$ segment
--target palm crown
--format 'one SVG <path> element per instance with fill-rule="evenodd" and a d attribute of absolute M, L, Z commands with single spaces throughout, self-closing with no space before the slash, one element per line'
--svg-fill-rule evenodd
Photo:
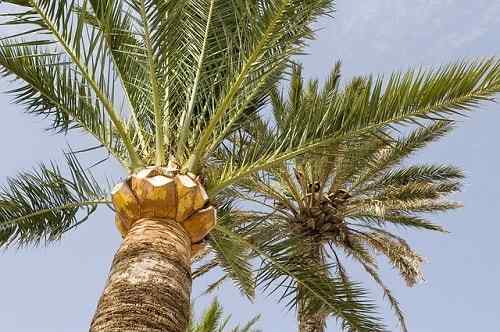
<path fill-rule="evenodd" d="M 301 51 L 306 40 L 313 37 L 311 25 L 318 17 L 331 11 L 332 0 L 189 1 L 158 1 L 150 0 L 108 1 L 88 0 L 77 1 L 11 0 L 2 2 L 14 5 L 12 13 L 2 14 L 6 25 L 17 28 L 16 33 L 0 40 L 0 70 L 4 76 L 16 78 L 18 85 L 9 91 L 28 113 L 50 118 L 50 129 L 63 133 L 79 128 L 91 135 L 132 174 L 149 165 L 166 166 L 169 161 L 175 161 L 183 173 L 195 173 L 202 180 L 212 201 L 223 201 L 223 194 L 231 193 L 233 186 L 296 157 L 315 151 L 326 151 L 351 137 L 379 135 L 389 126 L 434 117 L 443 118 L 469 109 L 500 91 L 500 63 L 494 60 L 451 65 L 432 72 L 413 72 L 403 75 L 393 75 L 388 81 L 367 79 L 337 91 L 337 79 L 334 74 L 327 83 L 322 99 L 326 106 L 316 113 L 306 108 L 296 108 L 287 117 L 277 108 L 274 119 L 279 126 L 253 136 L 255 125 L 263 124 L 263 108 L 275 86 L 288 71 L 291 57 Z M 110 203 L 109 193 L 78 163 L 77 153 L 69 152 L 64 170 L 53 163 L 10 179 L 1 192 L 0 209 L 0 245 L 26 245 L 59 239 L 61 235 L 87 219 L 98 206 Z M 357 328 L 374 331 L 379 328 L 375 319 L 359 319 L 355 310 L 344 310 L 342 318 Z M 269 259 L 269 264 L 285 274 L 291 274 L 307 285 L 315 284 L 297 272 L 289 271 L 276 259 Z M 359 302 L 358 310 L 371 312 L 370 307 Z M 332 297 L 320 296 L 325 306 Z"/>

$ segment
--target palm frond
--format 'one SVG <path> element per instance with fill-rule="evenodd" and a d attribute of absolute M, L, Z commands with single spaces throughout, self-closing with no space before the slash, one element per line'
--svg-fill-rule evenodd
<path fill-rule="evenodd" d="M 160 77 L 158 76 L 160 63 L 159 62 L 158 50 L 155 46 L 155 41 L 159 41 L 159 37 L 154 34 L 166 28 L 161 24 L 173 7 L 173 1 L 166 1 L 161 4 L 157 1 L 145 0 L 129 0 L 128 3 L 137 16 L 136 25 L 139 29 L 139 33 L 144 44 L 145 53 L 143 60 L 146 65 L 148 77 L 147 84 L 145 88 L 151 92 L 149 96 L 151 100 L 152 112 L 154 114 L 155 148 L 155 165 L 160 166 L 165 164 L 164 123 L 163 105 L 164 97 L 164 92 L 160 83 Z"/>
<path fill-rule="evenodd" d="M 367 212 L 372 214 L 376 214 L 383 218 L 388 213 L 431 213 L 444 212 L 462 207 L 460 203 L 445 200 L 423 199 L 387 199 L 382 202 L 375 200 L 368 200 L 362 205 L 357 206 L 357 209 L 363 213 Z"/>
<path fill-rule="evenodd" d="M 129 132 L 133 130 L 137 137 L 132 137 L 137 143 L 144 154 L 148 146 L 147 142 L 150 137 L 154 127 L 149 110 L 151 108 L 149 103 L 149 91 L 144 89 L 144 82 L 148 81 L 147 68 L 138 58 L 143 57 L 144 51 L 142 44 L 137 38 L 133 29 L 133 17 L 128 13 L 125 10 L 123 1 L 116 1 L 90 0 L 91 11 L 83 12 L 82 8 L 78 8 L 86 23 L 93 26 L 102 34 L 105 41 L 105 45 L 112 60 L 112 64 L 115 70 L 123 89 L 122 90 L 126 98 L 131 118 Z"/>
<path fill-rule="evenodd" d="M 441 226 L 433 223 L 421 217 L 404 212 L 398 213 L 390 212 L 388 213 L 386 212 L 382 214 L 375 210 L 374 213 L 366 213 L 364 212 L 349 214 L 348 217 L 353 219 L 354 221 L 359 220 L 364 224 L 360 224 L 356 223 L 355 225 L 364 227 L 366 224 L 370 224 L 374 223 L 380 226 L 386 224 L 384 223 L 389 223 L 396 226 L 435 231 L 446 233 L 446 230 Z"/>
<path fill-rule="evenodd" d="M 216 332 L 219 323 L 222 318 L 223 313 L 222 312 L 222 308 L 218 302 L 218 301 L 214 300 L 207 310 L 205 312 L 201 320 L 193 330 L 193 332 Z"/>
<path fill-rule="evenodd" d="M 251 257 L 250 252 L 245 244 L 232 237 L 228 237 L 225 233 L 215 229 L 210 235 L 208 240 L 215 255 L 214 260 L 234 282 L 237 286 L 249 299 L 253 299 L 255 295 L 255 284 L 252 265 L 250 261 Z M 240 226 L 234 221 L 237 217 L 236 211 L 231 211 L 231 207 L 227 206 L 219 209 L 218 218 L 218 224 L 233 231 L 244 236 L 245 232 L 239 230 Z"/>
<path fill-rule="evenodd" d="M 261 330 L 257 330 L 253 329 L 253 328 L 258 321 L 260 320 L 260 314 L 252 319 L 247 323 L 243 326 L 241 328 L 237 327 L 236 328 L 231 331 L 233 332 L 262 332 Z"/>
<path fill-rule="evenodd" d="M 218 265 L 217 261 L 213 260 L 209 260 L 211 261 L 205 262 L 195 267 L 191 274 L 193 280 L 202 276 L 211 271 L 218 266 Z"/>
<path fill-rule="evenodd" d="M 403 312 L 398 301 L 394 296 L 389 288 L 383 283 L 382 279 L 374 268 L 367 264 L 362 260 L 358 260 L 358 261 L 382 290 L 384 293 L 384 295 L 391 306 L 395 314 L 398 319 L 400 325 L 403 332 L 408 332 L 408 330 L 405 317 Z"/>
<path fill-rule="evenodd" d="M 260 318 L 260 316 L 255 317 L 244 325 L 243 327 L 237 326 L 229 330 L 225 327 L 229 324 L 230 316 L 228 316 L 223 320 L 224 313 L 221 305 L 217 299 L 215 299 L 206 310 L 198 322 L 191 322 L 189 331 L 192 332 L 237 332 L 258 332 L 258 330 L 253 329 L 253 328 Z"/>
<path fill-rule="evenodd" d="M 23 47 L 24 45 L 39 46 L 51 45 L 57 54 L 63 54 L 69 67 L 78 74 L 79 80 L 92 93 L 87 96 L 94 106 L 103 110 L 126 149 L 132 168 L 136 168 L 142 163 L 130 140 L 123 118 L 116 110 L 113 101 L 115 93 L 114 76 L 115 74 L 106 51 L 103 35 L 91 25 L 87 23 L 85 15 L 75 15 L 79 8 L 77 1 L 66 2 L 56 2 L 41 0 L 29 0 L 30 10 L 11 14 L 15 19 L 4 24 L 11 24 L 37 27 L 36 32 L 44 32 L 45 39 L 31 38 L 30 42 L 12 42 L 9 47 Z M 24 37 L 29 37 L 33 35 L 33 30 L 29 30 L 19 34 Z M 87 11 L 88 1 L 84 0 L 82 7 L 83 12 Z"/>
<path fill-rule="evenodd" d="M 197 8 L 194 6 L 192 7 L 197 9 L 198 16 L 205 24 L 201 33 L 197 32 L 200 26 L 190 26 L 196 31 L 191 31 L 193 36 L 200 35 L 202 36 L 197 50 L 191 43 L 193 55 L 196 55 L 196 71 L 190 91 L 188 106 L 184 109 L 180 119 L 178 138 L 177 149 L 179 155 L 185 151 L 186 147 L 186 142 L 194 112 L 195 107 L 198 96 L 198 90 L 201 85 L 200 83 L 203 70 L 207 66 L 206 59 L 209 48 L 209 42 L 214 39 L 211 33 L 213 20 L 215 15 L 215 0 L 208 1 L 196 1 Z"/>
<path fill-rule="evenodd" d="M 459 168 L 449 165 L 414 165 L 402 168 L 393 168 L 383 173 L 378 179 L 376 178 L 372 179 L 370 183 L 366 184 L 362 189 L 366 191 L 375 190 L 380 190 L 384 188 L 402 186 L 417 182 L 424 183 L 442 183 L 446 182 L 450 183 L 464 178 L 464 174 Z"/>
<path fill-rule="evenodd" d="M 110 203 L 104 190 L 100 188 L 90 173 L 84 170 L 73 154 L 66 154 L 66 162 L 70 172 L 69 176 L 64 176 L 59 167 L 53 163 L 46 165 L 42 164 L 34 171 L 20 173 L 17 177 L 8 179 L 6 185 L 0 190 L 0 246 L 8 246 L 14 243 L 18 246 L 37 245 L 41 243 L 49 243 L 60 239 L 63 234 L 84 222 L 96 209 L 98 205 Z"/>
<path fill-rule="evenodd" d="M 13 94 L 15 102 L 23 105 L 29 113 L 52 119 L 50 129 L 60 132 L 64 132 L 74 128 L 80 128 L 91 134 L 113 154 L 117 159 L 124 164 L 127 160 L 122 141 L 114 130 L 110 122 L 106 118 L 100 106 L 92 102 L 92 93 L 88 87 L 66 62 L 65 58 L 58 54 L 47 50 L 43 50 L 38 46 L 23 45 L 19 47 L 19 42 L 11 41 L 0 42 L 0 66 L 1 74 L 5 77 L 13 76 L 17 79 L 25 81 L 18 87 L 7 92 Z"/>
<path fill-rule="evenodd" d="M 377 232 L 366 233 L 360 232 L 360 233 L 363 238 L 373 249 L 387 257 L 391 263 L 401 274 L 407 284 L 411 287 L 423 280 L 423 277 L 421 265 L 423 262 L 423 258 L 412 250 L 405 241 L 401 239 L 395 240 L 383 233 Z"/>
<path fill-rule="evenodd" d="M 409 133 L 405 137 L 389 141 L 376 141 L 375 150 L 363 150 L 369 153 L 359 157 L 364 159 L 363 167 L 358 167 L 355 173 L 349 178 L 353 183 L 351 190 L 355 190 L 358 186 L 362 186 L 367 179 L 373 180 L 378 175 L 398 165 L 405 159 L 415 152 L 422 149 L 429 144 L 438 140 L 450 132 L 453 128 L 454 123 L 451 121 L 436 121 L 424 126 L 420 126 Z"/>

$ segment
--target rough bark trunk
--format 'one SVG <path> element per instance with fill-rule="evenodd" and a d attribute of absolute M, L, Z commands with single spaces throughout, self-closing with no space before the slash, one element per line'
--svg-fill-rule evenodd
<path fill-rule="evenodd" d="M 191 241 L 189 236 L 179 222 L 152 218 L 145 218 L 137 221 L 127 233 L 121 246 L 115 256 L 105 289 L 99 301 L 96 312 L 91 324 L 90 332 L 125 332 L 147 331 L 178 332 L 185 332 L 190 315 L 191 273 L 190 268 L 190 249 Z"/>
<path fill-rule="evenodd" d="M 313 314 L 305 312 L 305 305 L 303 301 L 299 301 L 298 314 L 299 332 L 325 332 L 327 315 L 323 313 L 315 313 Z M 303 251 L 305 255 L 308 255 L 308 263 L 315 266 L 319 265 L 324 264 L 324 260 L 321 254 L 321 243 L 310 243 L 305 245 Z M 300 286 L 298 292 L 299 299 L 303 298 L 303 291 Z"/>
<path fill-rule="evenodd" d="M 324 332 L 325 330 L 326 319 L 326 315 L 322 314 L 317 314 L 313 315 L 301 316 L 299 319 L 299 332 Z"/>

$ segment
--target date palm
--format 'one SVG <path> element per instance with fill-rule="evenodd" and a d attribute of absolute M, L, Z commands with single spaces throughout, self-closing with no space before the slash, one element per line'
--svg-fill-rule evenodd
<path fill-rule="evenodd" d="M 427 220 L 429 215 L 457 208 L 461 205 L 448 199 L 450 194 L 459 191 L 463 173 L 456 167 L 439 164 L 402 164 L 414 153 L 447 134 L 453 128 L 454 122 L 445 119 L 433 118 L 403 130 L 404 135 L 390 126 L 380 131 L 378 135 L 362 135 L 332 144 L 320 151 L 297 157 L 277 165 L 265 173 L 256 174 L 245 182 L 241 182 L 235 196 L 252 200 L 271 211 L 267 220 L 249 220 L 246 226 L 256 243 L 253 247 L 260 248 L 285 246 L 290 253 L 288 265 L 303 269 L 312 268 L 320 273 L 350 283 L 348 258 L 358 263 L 382 289 L 386 298 L 394 310 L 403 331 L 407 331 L 404 315 L 397 300 L 378 274 L 377 255 L 383 255 L 394 269 L 398 270 L 408 286 L 412 287 L 424 278 L 421 267 L 423 260 L 395 230 L 399 228 L 445 232 L 444 228 Z M 390 77 L 383 92 L 381 79 L 375 82 L 369 78 L 356 78 L 344 87 L 340 87 L 340 65 L 336 66 L 323 88 L 314 80 L 304 85 L 300 67 L 296 66 L 290 81 L 288 99 L 276 90 L 271 93 L 275 124 L 275 129 L 263 122 L 254 124 L 248 133 L 257 140 L 264 136 L 271 136 L 280 131 L 299 114 L 309 113 L 311 118 L 324 115 L 344 96 L 351 96 L 350 105 L 368 105 L 400 107 L 400 102 L 417 107 L 420 101 L 427 100 L 434 89 L 452 90 L 481 85 L 467 83 L 473 70 L 460 64 L 445 67 L 437 74 L 421 73 L 395 74 Z M 292 302 L 298 305 L 299 332 L 324 332 L 328 316 L 336 315 L 316 301 L 310 291 L 293 280 L 283 283 L 283 276 L 273 274 L 273 268 L 265 265 L 257 275 L 268 283 L 274 282 L 285 288 L 284 297 L 293 296 Z M 446 98 L 439 102 L 450 110 L 458 105 Z M 485 63 L 475 67 L 481 71 Z M 424 86 L 430 87 L 426 92 Z"/>
<path fill-rule="evenodd" d="M 466 110 L 479 101 L 489 98 L 500 90 L 500 65 L 494 60 L 453 67 L 427 76 L 410 76 L 391 83 L 398 92 L 381 95 L 382 84 L 375 84 L 365 96 L 370 99 L 353 103 L 352 95 L 346 94 L 321 116 L 303 111 L 271 135 L 248 141 L 248 128 L 262 120 L 263 107 L 274 86 L 286 73 L 291 57 L 301 51 L 306 40 L 313 37 L 311 25 L 319 16 L 329 12 L 333 3 L 328 0 L 195 0 L 173 1 L 136 0 L 120 1 L 80 0 L 9 0 L 1 3 L 4 27 L 15 28 L 15 35 L 2 34 L 0 45 L 0 69 L 3 75 L 16 79 L 10 92 L 28 113 L 51 119 L 50 129 L 63 134 L 77 129 L 88 134 L 123 166 L 123 180 L 110 190 L 100 184 L 78 161 L 78 152 L 68 152 L 64 167 L 51 163 L 9 179 L 0 194 L 0 245 L 23 246 L 54 241 L 86 220 L 100 206 L 114 206 L 117 227 L 124 239 L 113 261 L 109 277 L 91 325 L 91 331 L 185 331 L 189 320 L 191 284 L 191 257 L 201 248 L 216 219 L 231 220 L 224 213 L 228 195 L 236 184 L 298 156 L 323 149 L 361 135 L 376 135 L 390 123 L 399 123 Z M 372 307 L 354 285 L 330 280 L 329 285 L 339 291 L 334 294 L 314 277 L 301 270 L 291 270 L 271 252 L 266 261 L 269 266 L 295 280 L 354 331 L 380 331 L 384 329 L 373 315 Z M 212 238 L 234 235 L 221 226 Z M 456 88 L 449 88 L 449 80 L 455 80 Z"/>

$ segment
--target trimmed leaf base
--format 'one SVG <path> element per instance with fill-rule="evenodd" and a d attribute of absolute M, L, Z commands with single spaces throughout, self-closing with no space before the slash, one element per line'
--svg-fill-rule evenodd
<path fill-rule="evenodd" d="M 112 201 L 117 213 L 115 221 L 118 230 L 124 238 L 136 221 L 145 218 L 153 218 L 163 220 L 173 220 L 181 224 L 191 239 L 193 253 L 196 254 L 201 251 L 203 240 L 216 225 L 216 208 L 209 205 L 207 193 L 198 180 L 191 174 L 180 174 L 177 168 L 169 167 L 148 167 L 130 176 L 123 182 L 116 185 L 112 192 Z"/>

